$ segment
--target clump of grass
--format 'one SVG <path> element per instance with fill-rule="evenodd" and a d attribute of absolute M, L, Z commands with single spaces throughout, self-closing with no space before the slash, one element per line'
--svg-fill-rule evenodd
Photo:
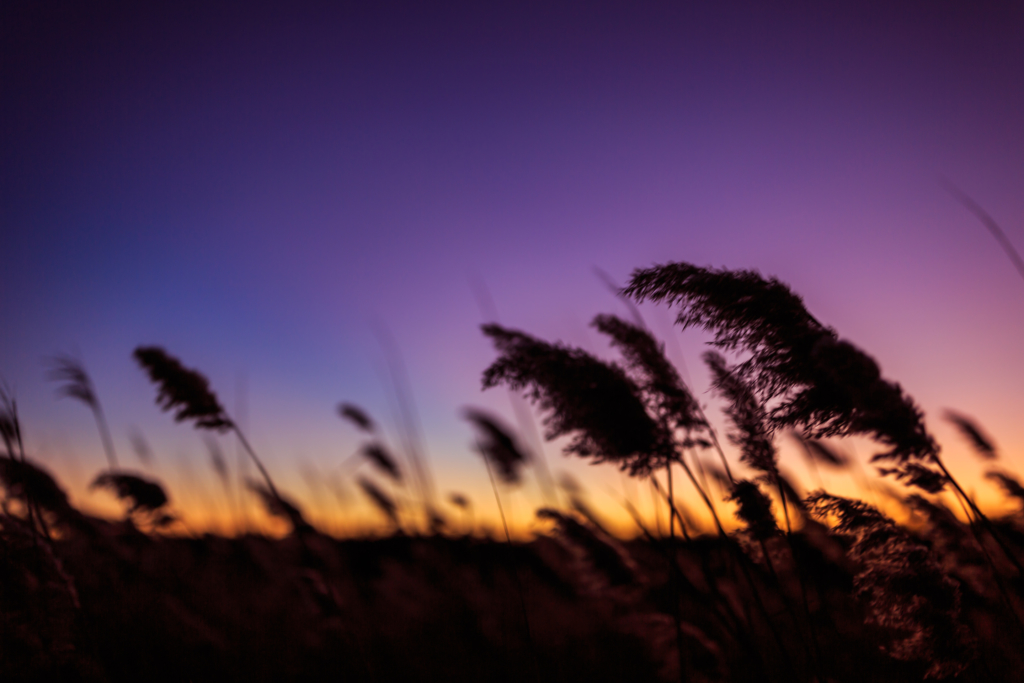
<path fill-rule="evenodd" d="M 807 502 L 812 513 L 821 518 L 834 517 L 837 521 L 836 530 L 852 537 L 850 556 L 859 566 L 854 582 L 856 594 L 868 607 L 870 620 L 887 629 L 891 638 L 884 648 L 895 659 L 921 662 L 926 667 L 926 677 L 945 678 L 962 672 L 977 656 L 975 642 L 963 620 L 960 588 L 938 566 L 927 547 L 915 541 L 888 518 L 866 503 L 819 492 L 808 497 Z"/>

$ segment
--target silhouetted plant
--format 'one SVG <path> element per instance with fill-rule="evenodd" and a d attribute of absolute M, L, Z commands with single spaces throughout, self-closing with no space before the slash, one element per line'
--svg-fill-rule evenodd
<path fill-rule="evenodd" d="M 246 483 L 248 488 L 259 497 L 269 515 L 281 519 L 291 525 L 293 532 L 300 533 L 313 530 L 312 526 L 308 523 L 296 503 L 269 489 L 258 481 L 250 479 Z"/>
<path fill-rule="evenodd" d="M 62 383 L 58 391 L 59 395 L 74 398 L 82 402 L 90 408 L 96 420 L 110 469 L 117 469 L 118 465 L 113 443 L 110 433 L 102 408 L 95 391 L 93 383 L 80 361 L 69 356 L 57 356 L 51 359 L 51 370 L 49 374 L 49 380 Z"/>
<path fill-rule="evenodd" d="M 0 386 L 0 437 L 4 441 L 6 453 L 9 458 L 24 457 L 24 452 L 17 410 L 17 404 L 11 392 L 4 386 Z"/>
<path fill-rule="evenodd" d="M 402 483 L 402 474 L 396 461 L 387 449 L 380 443 L 375 442 L 364 445 L 360 450 L 359 453 L 376 468 L 397 483 Z"/>
<path fill-rule="evenodd" d="M 685 385 L 674 367 L 665 356 L 663 346 L 656 341 L 647 330 L 624 321 L 612 315 L 597 315 L 591 324 L 612 339 L 612 344 L 618 348 L 642 393 L 651 414 L 665 421 L 671 428 L 681 430 L 687 438 L 706 429 L 708 425 L 700 410 L 699 404 Z"/>
<path fill-rule="evenodd" d="M 896 659 L 918 661 L 927 667 L 926 676 L 938 678 L 956 675 L 969 665 L 976 655 L 973 639 L 962 620 L 960 591 L 956 583 L 942 572 L 927 547 L 915 541 L 888 518 L 866 503 L 827 494 L 819 491 L 808 497 L 807 503 L 812 513 L 822 518 L 834 517 L 839 521 L 835 529 L 852 537 L 850 557 L 860 565 L 854 581 L 857 596 L 869 607 L 869 619 L 890 631 L 892 638 L 885 650 Z"/>
<path fill-rule="evenodd" d="M 224 432 L 235 427 L 214 393 L 210 390 L 208 379 L 198 372 L 184 367 L 178 360 L 159 347 L 141 347 L 136 348 L 133 354 L 136 360 L 148 374 L 152 382 L 158 386 L 157 402 L 164 411 L 173 411 L 176 422 L 193 421 L 197 427 Z"/>
<path fill-rule="evenodd" d="M 108 471 L 100 474 L 90 484 L 91 489 L 99 488 L 108 490 L 121 500 L 129 503 L 128 513 L 132 514 L 137 512 L 154 513 L 167 504 L 169 500 L 162 486 L 157 482 L 136 474 L 119 471 Z"/>
<path fill-rule="evenodd" d="M 736 429 L 728 434 L 730 441 L 740 449 L 742 462 L 756 470 L 771 477 L 773 486 L 777 486 L 777 455 L 772 440 L 772 435 L 767 423 L 767 416 L 762 405 L 751 389 L 742 378 L 727 367 L 725 360 L 720 354 L 713 352 L 706 352 L 703 357 L 712 373 L 713 385 L 716 391 L 726 399 L 724 411 Z"/>
<path fill-rule="evenodd" d="M 500 479 L 507 485 L 518 484 L 521 480 L 521 468 L 528 462 L 529 458 L 519 445 L 508 427 L 501 424 L 497 418 L 478 409 L 464 408 L 462 415 L 476 427 L 478 436 L 476 442 L 477 448 L 488 464 L 496 468 Z"/>
<path fill-rule="evenodd" d="M 368 497 L 375 507 L 383 513 L 392 523 L 396 529 L 400 528 L 400 524 L 398 516 L 398 509 L 393 499 L 370 480 L 360 477 L 357 482 L 361 489 Z"/>
<path fill-rule="evenodd" d="M 600 361 L 584 351 L 542 341 L 520 332 L 486 324 L 482 330 L 493 342 L 501 355 L 483 374 L 484 389 L 504 383 L 515 390 L 525 392 L 545 414 L 546 438 L 551 439 L 570 434 L 573 438 L 564 451 L 592 459 L 594 463 L 611 462 L 634 475 L 646 474 L 665 465 L 673 456 L 673 447 L 669 436 L 647 412 L 641 399 L 641 391 L 619 366 Z"/>
<path fill-rule="evenodd" d="M 878 467 L 878 472 L 883 476 L 892 475 L 906 485 L 917 487 L 931 494 L 936 494 L 944 490 L 949 478 L 944 474 L 920 463 L 907 462 L 893 468 Z"/>
<path fill-rule="evenodd" d="M 944 413 L 944 418 L 956 426 L 958 430 L 970 443 L 976 453 L 984 459 L 993 460 L 997 458 L 996 449 L 991 439 L 985 435 L 976 422 L 967 416 L 947 409 Z"/>
<path fill-rule="evenodd" d="M 777 279 L 766 280 L 756 271 L 713 270 L 684 263 L 673 263 L 635 271 L 624 292 L 639 301 L 651 300 L 679 306 L 678 323 L 685 327 L 698 326 L 715 334 L 713 344 L 727 350 L 743 350 L 751 356 L 736 367 L 737 374 L 752 384 L 763 403 L 776 400 L 768 415 L 772 427 L 803 426 L 815 439 L 826 436 L 868 434 L 889 448 L 875 457 L 900 462 L 915 459 L 929 459 L 939 451 L 924 427 L 919 409 L 897 384 L 884 380 L 874 359 L 842 339 L 808 313 L 801 299 Z"/>
<path fill-rule="evenodd" d="M 142 464 L 147 467 L 152 466 L 154 458 L 152 449 L 143 434 L 136 428 L 129 429 L 128 437 L 134 452 Z"/>
<path fill-rule="evenodd" d="M 271 495 L 278 496 L 278 492 L 268 472 L 235 422 L 231 420 L 210 387 L 208 379 L 197 371 L 184 367 L 177 358 L 170 356 L 163 348 L 139 346 L 134 350 L 133 357 L 148 374 L 152 382 L 158 386 L 157 404 L 165 411 L 174 411 L 176 421 L 194 421 L 196 427 L 220 432 L 233 431 L 258 469 Z"/>
<path fill-rule="evenodd" d="M 555 523 L 558 536 L 579 552 L 579 559 L 584 560 L 611 586 L 629 585 L 636 581 L 637 568 L 635 563 L 628 555 L 622 547 L 611 539 L 588 528 L 570 516 L 549 508 L 542 508 L 536 512 L 538 517 Z"/>
<path fill-rule="evenodd" d="M 808 438 L 798 432 L 794 431 L 792 435 L 804 449 L 807 457 L 808 461 L 815 464 L 820 463 L 839 468 L 846 468 L 849 464 L 849 457 L 820 439 Z"/>
<path fill-rule="evenodd" d="M 41 466 L 28 459 L 17 459 L 10 457 L 0 457 L 0 480 L 9 496 L 20 501 L 26 505 L 34 505 L 43 511 L 51 513 L 61 520 L 74 513 L 66 494 L 49 472 Z"/>
<path fill-rule="evenodd" d="M 993 470 L 986 473 L 985 477 L 997 482 L 1007 496 L 1017 499 L 1018 503 L 1024 506 L 1024 488 L 1016 477 L 1006 472 Z"/>
<path fill-rule="evenodd" d="M 771 509 L 771 503 L 769 499 L 760 489 L 755 482 L 743 479 L 735 481 L 729 499 L 737 503 L 737 515 L 745 524 L 747 528 L 754 538 L 761 541 L 779 534 L 779 529 Z"/>
<path fill-rule="evenodd" d="M 371 434 L 376 431 L 376 425 L 366 412 L 360 407 L 350 403 L 343 402 L 338 405 L 337 409 L 340 416 L 355 425 L 358 429 Z"/>

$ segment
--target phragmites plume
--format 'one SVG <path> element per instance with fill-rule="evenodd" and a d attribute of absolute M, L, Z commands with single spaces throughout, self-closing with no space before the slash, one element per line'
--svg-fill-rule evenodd
<path fill-rule="evenodd" d="M 986 473 L 985 477 L 997 482 L 1007 496 L 1014 498 L 1024 507 L 1024 488 L 1016 477 L 1008 473 L 995 470 Z"/>
<path fill-rule="evenodd" d="M 79 400 L 91 409 L 96 420 L 110 469 L 117 469 L 118 463 L 114 449 L 113 442 L 99 401 L 94 388 L 92 381 L 81 362 L 69 356 L 57 356 L 51 359 L 51 370 L 49 374 L 49 379 L 61 383 L 57 395 L 70 397 Z"/>
<path fill-rule="evenodd" d="M 458 509 L 467 510 L 470 506 L 470 501 L 466 496 L 460 493 L 451 493 L 448 497 L 448 501 L 454 506 L 460 508 Z"/>
<path fill-rule="evenodd" d="M 8 496 L 24 503 L 34 505 L 61 518 L 74 514 L 65 492 L 47 470 L 27 459 L 19 460 L 12 457 L 0 457 L 0 480 Z"/>
<path fill-rule="evenodd" d="M 559 537 L 572 548 L 580 561 L 586 561 L 609 586 L 620 586 L 634 583 L 637 577 L 637 570 L 635 564 L 620 545 L 602 533 L 591 529 L 570 516 L 549 508 L 542 508 L 537 511 L 537 517 L 554 522 Z"/>
<path fill-rule="evenodd" d="M 521 332 L 490 324 L 482 327 L 484 334 L 491 338 L 501 356 L 483 372 L 484 389 L 504 383 L 514 390 L 523 391 L 545 414 L 546 438 L 553 439 L 567 434 L 573 437 L 565 452 L 592 459 L 596 463 L 611 462 L 635 475 L 648 473 L 673 458 L 673 448 L 667 431 L 659 426 L 647 412 L 642 401 L 640 389 L 618 365 L 604 363 L 582 350 L 544 342 Z"/>
<path fill-rule="evenodd" d="M 808 460 L 814 463 L 820 463 L 839 468 L 843 468 L 849 466 L 849 457 L 845 454 L 821 440 L 817 439 L 809 438 L 796 431 L 790 432 L 793 436 L 803 448 Z"/>
<path fill-rule="evenodd" d="M 730 441 L 741 449 L 741 460 L 749 466 L 772 477 L 774 486 L 777 475 L 777 456 L 772 440 L 772 436 L 764 409 L 751 388 L 740 375 L 727 367 L 725 360 L 719 353 L 709 351 L 702 356 L 713 375 L 714 389 L 728 401 L 724 410 L 736 429 L 728 434 Z"/>
<path fill-rule="evenodd" d="M 360 477 L 358 483 L 360 487 L 374 505 L 379 510 L 397 527 L 399 527 L 398 511 L 397 506 L 391 497 L 378 487 L 371 481 L 364 478 Z"/>
<path fill-rule="evenodd" d="M 397 483 L 401 483 L 402 479 L 402 473 L 395 459 L 381 443 L 372 442 L 365 445 L 361 448 L 360 453 L 367 460 L 383 473 Z"/>
<path fill-rule="evenodd" d="M 792 479 L 779 471 L 775 482 L 771 481 L 769 476 L 760 480 L 770 486 L 776 483 L 782 489 L 786 499 L 787 506 L 793 506 L 806 518 L 807 510 L 803 500 L 804 496 L 793 483 Z"/>
<path fill-rule="evenodd" d="M 755 539 L 762 540 L 778 535 L 780 531 L 772 511 L 770 499 L 762 492 L 755 482 L 748 480 L 737 480 L 733 485 L 732 491 L 728 499 L 737 503 L 737 515 L 746 525 L 748 530 Z"/>
<path fill-rule="evenodd" d="M 997 458 L 997 451 L 992 441 L 981 429 L 976 421 L 962 414 L 947 409 L 944 413 L 945 419 L 955 425 L 958 430 L 971 444 L 976 453 L 984 459 L 993 460 Z"/>
<path fill-rule="evenodd" d="M 624 293 L 640 302 L 651 300 L 679 306 L 677 322 L 685 327 L 698 326 L 715 334 L 713 344 L 725 350 L 741 350 L 751 355 L 733 371 L 750 384 L 764 404 L 780 398 L 767 416 L 774 427 L 801 426 L 814 438 L 858 434 L 871 435 L 888 449 L 874 457 L 899 461 L 932 459 L 938 452 L 937 445 L 925 429 L 919 409 L 897 384 L 883 380 L 876 361 L 812 317 L 799 297 L 775 277 L 767 280 L 755 271 L 714 270 L 685 263 L 673 263 L 635 271 Z"/>
<path fill-rule="evenodd" d="M 879 474 L 883 476 L 891 475 L 908 486 L 913 486 L 921 489 L 931 494 L 937 494 L 944 489 L 949 480 L 945 474 L 920 463 L 908 462 L 893 468 L 878 467 Z"/>
<path fill-rule="evenodd" d="M 342 402 L 336 407 L 340 417 L 350 422 L 359 429 L 370 434 L 375 433 L 376 429 L 375 423 L 363 409 L 353 404 Z"/>
<path fill-rule="evenodd" d="M 132 353 L 135 359 L 159 388 L 157 402 L 164 411 L 175 411 L 175 420 L 180 422 L 193 420 L 197 427 L 222 431 L 230 429 L 233 425 L 216 396 L 209 387 L 209 380 L 197 371 L 184 367 L 177 358 L 170 355 L 161 347 L 144 347 L 140 346 Z"/>
<path fill-rule="evenodd" d="M 506 485 L 519 484 L 521 478 L 521 469 L 528 460 L 528 456 L 520 447 L 509 428 L 501 423 L 496 417 L 478 409 L 464 408 L 463 417 L 472 423 L 478 434 L 476 445 L 482 457 L 497 469 L 498 476 Z"/>
<path fill-rule="evenodd" d="M 153 513 L 166 505 L 169 500 L 162 486 L 158 483 L 137 474 L 121 471 L 109 471 L 99 474 L 90 485 L 90 489 L 100 488 L 108 490 L 120 499 L 131 504 L 128 509 L 129 515 L 138 512 Z"/>
<path fill-rule="evenodd" d="M 17 404 L 10 391 L 4 386 L 0 386 L 0 437 L 4 441 L 7 457 L 14 458 L 16 454 L 15 445 L 21 446 L 21 436 L 20 423 L 17 413 Z"/>
<path fill-rule="evenodd" d="M 681 307 L 676 321 L 684 327 L 697 326 L 715 332 L 715 345 L 726 350 L 743 349 L 751 352 L 752 358 L 741 367 L 741 374 L 752 377 L 758 390 L 772 396 L 781 394 L 790 387 L 789 379 L 805 372 L 805 357 L 822 336 L 836 336 L 808 313 L 801 298 L 776 279 L 766 280 L 756 271 L 733 271 L 702 268 L 685 263 L 670 263 L 665 265 L 635 271 L 623 293 L 639 302 L 651 300 Z"/>
<path fill-rule="evenodd" d="M 92 381 L 81 362 L 72 357 L 60 355 L 50 359 L 51 367 L 48 377 L 51 381 L 62 383 L 58 390 L 59 395 L 78 399 L 94 410 L 98 407 L 98 402 Z"/>
<path fill-rule="evenodd" d="M 850 535 L 854 541 L 849 551 L 850 558 L 860 566 L 853 580 L 857 597 L 868 606 L 870 621 L 890 630 L 892 638 L 884 649 L 895 659 L 920 662 L 927 667 L 925 676 L 939 678 L 953 676 L 965 669 L 976 656 L 973 640 L 961 617 L 960 591 L 956 583 L 943 572 L 927 547 L 915 540 L 888 518 L 866 503 L 831 495 L 818 491 L 808 497 L 807 503 L 811 513 L 820 518 L 837 518 L 836 530 Z"/>
<path fill-rule="evenodd" d="M 269 515 L 284 520 L 290 524 L 294 532 L 298 533 L 312 530 L 313 528 L 306 520 L 296 503 L 277 492 L 273 491 L 259 481 L 252 479 L 247 479 L 246 483 L 249 489 L 259 497 Z"/>
<path fill-rule="evenodd" d="M 611 315 L 597 315 L 591 324 L 602 333 L 609 336 L 622 355 L 642 391 L 648 407 L 653 414 L 664 421 L 673 429 L 684 430 L 687 434 L 708 428 L 697 401 L 681 379 L 676 369 L 666 358 L 663 345 L 658 343 L 647 330 Z"/>

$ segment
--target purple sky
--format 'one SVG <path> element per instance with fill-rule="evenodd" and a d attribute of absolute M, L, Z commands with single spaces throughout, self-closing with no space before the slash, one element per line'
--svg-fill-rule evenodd
<path fill-rule="evenodd" d="M 247 386 L 249 430 L 272 470 L 304 496 L 296 463 L 306 461 L 327 472 L 358 445 L 358 436 L 332 413 L 338 400 L 352 400 L 392 426 L 374 320 L 389 328 L 400 347 L 441 491 L 465 488 L 487 505 L 486 479 L 458 410 L 471 402 L 510 413 L 505 392 L 479 393 L 479 377 L 495 354 L 477 329 L 483 318 L 471 282 L 484 282 L 504 324 L 609 355 L 588 321 L 599 311 L 624 312 L 593 273 L 596 265 L 623 283 L 633 268 L 673 260 L 759 270 L 792 284 L 816 316 L 868 351 L 919 401 L 950 456 L 964 471 L 977 469 L 940 416 L 947 405 L 979 417 L 1014 466 L 1024 465 L 1020 412 L 1024 366 L 1024 283 L 989 234 L 938 182 L 945 176 L 981 203 L 1024 250 L 1024 8 L 1018 3 L 804 3 L 782 10 L 722 2 L 699 10 L 677 3 L 508 3 L 503 10 L 473 2 L 443 10 L 412 2 L 352 10 L 303 2 L 303 8 L 149 3 L 4 2 L 0 24 L 0 221 L 4 257 L 0 275 L 0 374 L 16 394 L 30 444 L 86 504 L 101 504 L 81 487 L 104 464 L 99 438 L 84 406 L 56 398 L 41 361 L 54 353 L 75 353 L 86 363 L 106 408 L 122 460 L 134 464 L 126 434 L 134 424 L 154 443 L 161 477 L 208 472 L 200 437 L 156 409 L 153 389 L 129 357 L 136 344 L 159 344 L 205 374 L 232 411 L 241 377 Z M 682 352 L 699 395 L 708 387 L 698 360 L 703 337 L 688 331 L 666 347 L 675 359 Z M 613 481 L 548 450 L 555 468 Z M 668 312 L 648 309 L 653 329 L 668 333 Z"/>

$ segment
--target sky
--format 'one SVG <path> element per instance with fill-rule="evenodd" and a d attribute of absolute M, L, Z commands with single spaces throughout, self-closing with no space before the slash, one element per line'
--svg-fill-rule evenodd
<path fill-rule="evenodd" d="M 31 454 L 52 470 L 82 507 L 116 515 L 114 500 L 86 486 L 106 461 L 87 407 L 57 396 L 46 376 L 46 358 L 70 353 L 85 363 L 106 412 L 121 461 L 143 471 L 127 436 L 136 429 L 153 445 L 151 473 L 169 484 L 172 500 L 184 513 L 229 522 L 200 434 L 158 410 L 154 388 L 130 357 L 136 345 L 159 345 L 205 375 L 281 485 L 336 527 L 374 519 L 360 502 L 338 519 L 325 487 L 363 440 L 334 410 L 340 400 L 360 404 L 398 441 L 392 362 L 401 364 L 439 492 L 465 491 L 492 521 L 496 507 L 461 408 L 482 405 L 514 422 L 510 396 L 502 388 L 481 392 L 480 374 L 496 356 L 478 325 L 495 316 L 502 324 L 615 358 L 588 322 L 599 312 L 627 313 L 594 270 L 623 285 L 635 268 L 673 261 L 756 270 L 792 285 L 816 317 L 868 352 L 917 400 L 953 469 L 983 501 L 995 491 L 942 413 L 949 407 L 977 418 L 1000 447 L 1005 467 L 1024 472 L 1024 426 L 1020 419 L 1024 365 L 1024 280 L 983 225 L 943 188 L 944 178 L 984 206 L 1020 250 L 1024 241 L 1024 7 L 1014 2 L 824 3 L 364 3 L 84 3 L 10 1 L 0 11 L 0 237 L 0 376 L 15 395 Z M 672 326 L 670 310 L 645 306 L 644 315 L 700 398 L 714 408 L 700 356 L 708 337 Z M 630 486 L 613 470 L 562 456 L 557 443 L 546 445 L 549 465 L 583 480 L 600 510 L 622 520 L 616 497 Z M 516 522 L 527 528 L 539 495 L 532 483 L 509 497 Z M 783 462 L 810 487 L 810 475 L 784 437 Z M 873 445 L 859 441 L 847 445 L 866 461 Z"/>

